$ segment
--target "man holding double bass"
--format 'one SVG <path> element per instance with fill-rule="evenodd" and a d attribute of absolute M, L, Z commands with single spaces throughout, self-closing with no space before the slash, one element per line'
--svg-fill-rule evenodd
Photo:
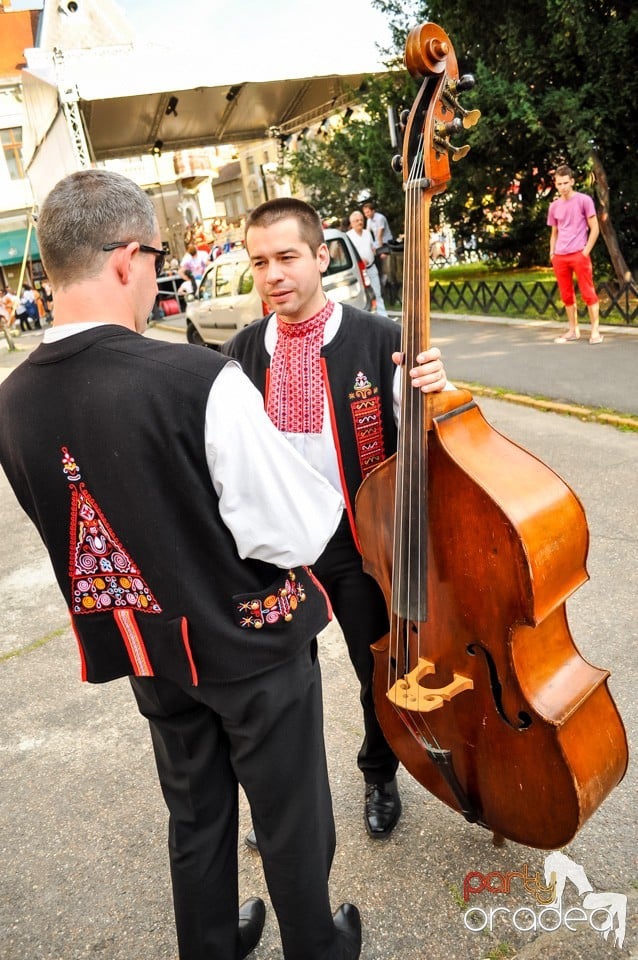
<path fill-rule="evenodd" d="M 396 451 L 401 378 L 400 326 L 390 319 L 327 300 L 321 281 L 330 261 L 319 215 L 309 204 L 295 198 L 279 198 L 265 202 L 250 213 L 246 226 L 246 243 L 256 287 L 272 313 L 238 333 L 221 349 L 237 360 L 263 395 L 270 419 L 304 458 L 343 495 L 346 505 L 341 524 L 313 569 L 325 588 L 344 636 L 359 683 L 365 733 L 357 762 L 365 780 L 364 823 L 371 839 L 387 839 L 398 822 L 402 808 L 395 778 L 398 761 L 387 742 L 376 716 L 372 688 L 373 660 L 369 647 L 389 631 L 385 600 L 377 582 L 364 572 L 354 524 L 355 495 L 362 481 L 374 467 Z M 447 379 L 438 348 L 433 348 L 408 359 L 412 385 L 426 393 L 446 389 Z M 255 821 L 256 841 L 269 825 Z M 255 838 L 249 834 L 248 845 L 255 845 Z"/>

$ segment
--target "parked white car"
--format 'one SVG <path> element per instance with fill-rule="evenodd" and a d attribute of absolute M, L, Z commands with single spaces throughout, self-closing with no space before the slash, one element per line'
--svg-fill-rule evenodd
<path fill-rule="evenodd" d="M 254 285 L 247 252 L 242 248 L 220 256 L 210 264 L 200 281 L 196 295 L 189 298 L 186 307 L 186 335 L 189 342 L 214 347 L 221 345 L 241 329 L 267 312 Z M 324 235 L 330 254 L 330 263 L 322 281 L 327 297 L 337 302 L 344 302 L 363 309 L 371 309 L 372 293 L 368 277 L 349 238 L 339 230 L 325 229 Z"/>

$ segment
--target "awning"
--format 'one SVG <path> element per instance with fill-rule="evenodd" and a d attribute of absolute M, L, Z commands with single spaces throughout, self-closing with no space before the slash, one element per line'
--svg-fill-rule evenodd
<path fill-rule="evenodd" d="M 9 265 L 22 262 L 25 250 L 27 238 L 27 229 L 0 232 L 0 265 Z M 39 249 L 35 230 L 32 230 L 29 247 L 30 255 L 32 259 L 40 259 Z"/>

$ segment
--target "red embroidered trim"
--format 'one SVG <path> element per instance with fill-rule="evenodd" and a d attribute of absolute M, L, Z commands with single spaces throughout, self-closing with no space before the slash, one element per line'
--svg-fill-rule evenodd
<path fill-rule="evenodd" d="M 71 627 L 78 647 L 81 666 L 81 680 L 86 683 L 87 677 L 87 671 L 85 655 L 80 638 L 73 621 L 73 617 L 71 615 Z"/>
<path fill-rule="evenodd" d="M 113 615 L 126 647 L 134 672 L 135 676 L 154 676 L 154 672 L 141 634 L 137 625 L 134 614 L 130 609 L 119 609 L 113 611 Z"/>
<path fill-rule="evenodd" d="M 322 584 L 310 568 L 304 565 L 304 569 L 324 598 L 326 603 L 328 619 L 332 622 L 333 616 L 333 609 L 328 595 Z"/>
<path fill-rule="evenodd" d="M 323 343 L 325 325 L 334 310 L 334 302 L 328 301 L 320 312 L 302 323 L 288 323 L 277 316 L 277 340 L 270 366 L 271 376 L 266 410 L 271 420 L 280 432 L 311 434 L 322 433 L 324 397 L 320 363 L 320 353 Z"/>
<path fill-rule="evenodd" d="M 116 536 L 102 512 L 82 481 L 77 463 L 63 446 L 63 470 L 70 481 L 71 500 L 69 532 L 69 576 L 71 580 L 71 614 L 78 615 L 101 612 L 115 608 L 129 608 L 148 613 L 161 613 L 161 608 L 143 578 L 139 569 Z"/>
<path fill-rule="evenodd" d="M 283 587 L 279 588 L 276 593 L 271 594 L 264 599 L 256 598 L 238 603 L 236 609 L 241 615 L 239 626 L 243 628 L 249 628 L 260 629 L 265 626 L 273 626 L 283 619 L 286 623 L 291 621 L 298 604 L 306 600 L 306 594 L 303 585 L 296 580 L 296 576 L 293 571 L 289 571 L 288 576 Z"/>
<path fill-rule="evenodd" d="M 194 686 L 198 686 L 198 675 L 194 660 L 193 658 L 188 635 L 188 623 L 186 618 L 182 616 L 181 623 L 181 632 L 183 644 L 185 649 L 190 666 L 192 682 Z"/>
<path fill-rule="evenodd" d="M 373 387 L 365 374 L 360 371 L 357 375 L 353 390 L 349 395 L 353 420 L 358 457 L 363 479 L 380 463 L 386 459 L 383 434 L 381 410 L 381 402 L 377 387 Z"/>

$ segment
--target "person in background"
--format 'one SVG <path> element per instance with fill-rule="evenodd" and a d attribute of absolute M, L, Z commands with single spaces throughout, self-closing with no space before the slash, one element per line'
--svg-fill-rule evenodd
<path fill-rule="evenodd" d="M 203 274 L 209 262 L 209 254 L 205 251 L 199 250 L 195 244 L 191 243 L 180 263 L 178 272 L 183 280 L 193 280 L 196 286 Z"/>
<path fill-rule="evenodd" d="M 254 950 L 264 926 L 265 904 L 254 897 L 238 908 L 238 781 L 243 787 L 260 833 L 264 871 L 280 930 L 285 960 L 358 960 L 362 929 L 357 908 L 347 903 L 331 914 L 328 881 L 335 845 L 335 832 L 323 737 L 322 699 L 316 635 L 330 619 L 325 595 L 308 566 L 321 554 L 341 519 L 343 498 L 291 448 L 265 415 L 260 396 L 236 364 L 214 351 L 143 337 L 165 258 L 152 202 L 135 183 L 112 171 L 86 168 L 59 181 L 42 204 L 38 220 L 39 249 L 55 294 L 55 318 L 37 349 L 0 385 L 0 407 L 13 413 L 0 419 L 0 462 L 20 504 L 39 531 L 69 610 L 80 653 L 83 680 L 100 683 L 128 675 L 140 713 L 148 720 L 161 787 L 169 812 L 169 855 L 180 960 L 240 960 Z"/>
<path fill-rule="evenodd" d="M 388 838 L 399 820 L 401 804 L 396 777 L 398 762 L 377 720 L 373 698 L 373 657 L 369 646 L 389 632 L 385 600 L 377 582 L 363 571 L 354 519 L 355 495 L 363 479 L 376 465 L 396 451 L 401 382 L 401 327 L 388 318 L 327 300 L 321 281 L 330 261 L 320 217 L 311 205 L 293 198 L 277 198 L 259 205 L 247 218 L 245 240 L 256 288 L 271 314 L 247 326 L 221 348 L 238 361 L 263 396 L 268 416 L 293 447 L 343 495 L 346 507 L 339 527 L 313 568 L 326 591 L 343 634 L 359 682 L 365 734 L 357 759 L 364 781 L 364 822 L 369 836 L 376 841 Z M 426 393 L 446 389 L 446 375 L 437 347 L 407 359 L 407 370 L 414 386 Z M 263 848 L 259 824 L 255 821 L 255 832 L 248 835 L 247 845 Z M 308 831 L 315 829 L 312 819 L 308 817 Z"/>
<path fill-rule="evenodd" d="M 44 319 L 46 323 L 51 323 L 53 319 L 53 297 L 52 288 L 47 278 L 44 278 L 41 285 L 40 296 L 44 311 Z"/>
<path fill-rule="evenodd" d="M 387 277 L 386 265 L 389 255 L 388 244 L 394 239 L 386 216 L 378 211 L 373 201 L 369 199 L 362 206 L 363 212 L 366 219 L 366 228 L 372 234 L 375 251 L 375 260 L 380 279 L 382 290 L 385 286 Z"/>
<path fill-rule="evenodd" d="M 7 288 L 4 293 L 2 300 L 8 319 L 8 326 L 10 329 L 14 328 L 17 317 L 17 311 L 20 304 L 20 299 L 11 289 Z"/>
<path fill-rule="evenodd" d="M 350 229 L 347 230 L 347 235 L 351 240 L 360 258 L 363 262 L 376 298 L 376 312 L 387 316 L 387 312 L 382 294 L 380 277 L 375 262 L 375 249 L 370 231 L 364 229 L 364 215 L 358 210 L 351 213 L 349 219 Z"/>
<path fill-rule="evenodd" d="M 20 302 L 24 307 L 28 319 L 27 323 L 28 329 L 41 329 L 40 316 L 36 300 L 36 296 L 34 291 L 30 284 L 24 283 Z M 32 327 L 29 321 L 34 322 Z"/>
<path fill-rule="evenodd" d="M 366 218 L 366 228 L 371 232 L 375 246 L 375 250 L 387 245 L 393 240 L 393 235 L 387 219 L 384 214 L 376 210 L 376 207 L 373 201 L 369 200 L 362 205 L 363 213 Z"/>
<path fill-rule="evenodd" d="M 594 285 L 591 252 L 599 235 L 599 226 L 592 197 L 574 190 L 574 177 L 570 166 L 562 165 L 555 170 L 554 182 L 559 195 L 549 206 L 547 224 L 551 227 L 550 242 L 550 259 L 567 316 L 568 326 L 567 332 L 554 341 L 562 344 L 576 341 L 581 338 L 578 326 L 578 315 L 573 278 L 575 273 L 580 293 L 587 306 L 590 323 L 589 344 L 599 344 L 604 341 L 599 331 L 599 301 Z"/>

